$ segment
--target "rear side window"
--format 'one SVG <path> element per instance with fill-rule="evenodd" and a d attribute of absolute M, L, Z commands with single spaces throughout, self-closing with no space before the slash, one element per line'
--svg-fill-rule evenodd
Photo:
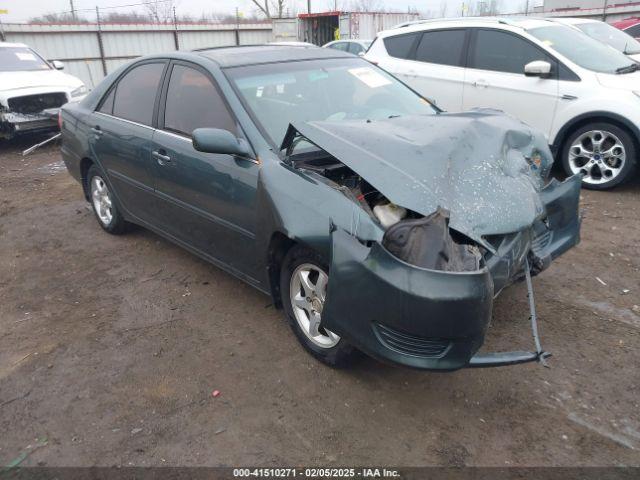
<path fill-rule="evenodd" d="M 348 46 L 346 42 L 341 42 L 337 43 L 330 45 L 330 48 L 341 51 L 347 51 Z"/>
<path fill-rule="evenodd" d="M 129 71 L 118 83 L 116 89 L 112 115 L 128 120 L 147 125 L 152 125 L 154 104 L 165 63 L 152 63 L 138 66 Z"/>
<path fill-rule="evenodd" d="M 190 136 L 195 128 L 215 128 L 224 129 L 236 134 L 236 124 L 217 89 L 208 77 L 198 70 L 181 65 L 174 65 L 167 91 L 164 119 L 164 129 Z"/>
<path fill-rule="evenodd" d="M 385 47 L 389 55 L 393 57 L 405 59 L 411 58 L 412 48 L 420 33 L 413 33 L 411 34 L 407 34 L 384 38 Z"/>
<path fill-rule="evenodd" d="M 364 49 L 359 43 L 353 42 L 349 42 L 348 51 L 348 52 L 353 54 L 356 55 L 364 51 Z"/>
<path fill-rule="evenodd" d="M 524 66 L 532 61 L 543 60 L 555 64 L 554 59 L 532 44 L 521 38 L 509 33 L 493 30 L 478 30 L 476 39 L 469 63 L 469 67 L 479 69 L 511 73 L 524 74 Z"/>
<path fill-rule="evenodd" d="M 424 33 L 417 47 L 415 59 L 419 61 L 437 64 L 455 66 L 464 66 L 462 58 L 466 34 L 466 30 L 443 30 L 441 31 L 428 31 Z"/>

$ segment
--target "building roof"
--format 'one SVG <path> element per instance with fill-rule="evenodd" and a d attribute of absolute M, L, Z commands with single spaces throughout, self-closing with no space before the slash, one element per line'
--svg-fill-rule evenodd
<path fill-rule="evenodd" d="M 196 51 L 201 55 L 211 59 L 217 63 L 222 67 L 233 67 L 257 64 L 331 58 L 353 58 L 353 55 L 333 49 L 324 49 L 316 47 L 293 46 L 274 44 L 264 44 L 266 45 L 224 47 L 208 49 Z"/>

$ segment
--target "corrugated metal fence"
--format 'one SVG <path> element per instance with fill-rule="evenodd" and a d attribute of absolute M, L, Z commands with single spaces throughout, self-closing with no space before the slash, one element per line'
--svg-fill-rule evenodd
<path fill-rule="evenodd" d="M 272 23 L 241 24 L 237 26 L 233 24 L 199 24 L 81 24 L 59 25 L 29 24 L 3 24 L 4 37 L 7 42 L 24 43 L 33 48 L 48 60 L 60 60 L 65 62 L 65 71 L 83 80 L 88 87 L 93 87 L 106 75 L 124 63 L 139 56 L 170 51 L 233 45 L 244 45 L 265 43 L 273 40 Z"/>

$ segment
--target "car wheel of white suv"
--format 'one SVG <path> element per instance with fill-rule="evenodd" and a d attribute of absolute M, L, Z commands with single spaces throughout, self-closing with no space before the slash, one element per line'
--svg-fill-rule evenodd
<path fill-rule="evenodd" d="M 562 154 L 562 163 L 567 174 L 571 175 L 579 173 L 583 174 L 582 186 L 589 189 L 606 190 L 616 186 L 626 181 L 632 177 L 636 168 L 636 147 L 632 138 L 626 131 L 612 124 L 604 123 L 590 123 L 576 130 L 566 139 Z"/>

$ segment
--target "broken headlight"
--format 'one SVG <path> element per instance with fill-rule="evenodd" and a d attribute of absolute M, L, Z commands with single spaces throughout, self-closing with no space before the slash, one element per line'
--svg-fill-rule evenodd
<path fill-rule="evenodd" d="M 84 95 L 88 93 L 88 89 L 87 88 L 84 84 L 79 87 L 73 90 L 70 95 L 72 97 L 70 98 L 74 98 Z"/>

